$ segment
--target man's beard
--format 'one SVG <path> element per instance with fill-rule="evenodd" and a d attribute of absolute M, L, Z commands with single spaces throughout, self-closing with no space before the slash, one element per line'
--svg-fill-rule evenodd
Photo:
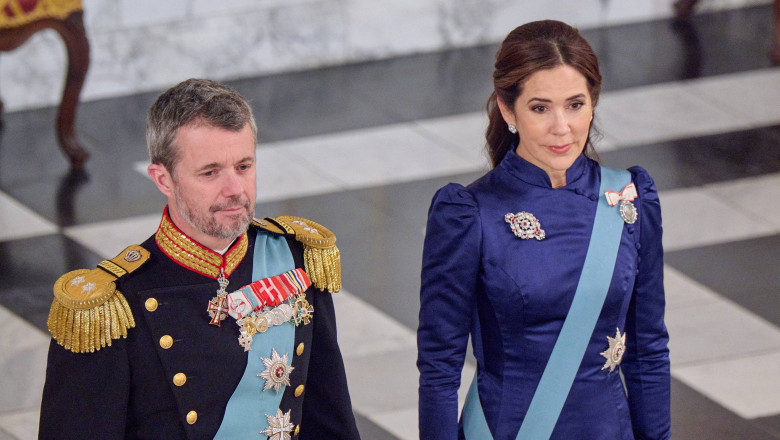
<path fill-rule="evenodd" d="M 237 196 L 229 198 L 223 203 L 211 206 L 207 215 L 203 215 L 199 212 L 193 212 L 185 198 L 181 196 L 178 190 L 174 190 L 174 194 L 179 214 L 191 225 L 200 232 L 213 237 L 223 239 L 234 239 L 246 232 L 253 218 L 255 205 L 254 201 L 250 201 Z M 232 217 L 229 224 L 218 224 L 213 214 L 217 211 L 236 207 L 241 205 L 246 211 L 246 215 L 240 214 Z"/>

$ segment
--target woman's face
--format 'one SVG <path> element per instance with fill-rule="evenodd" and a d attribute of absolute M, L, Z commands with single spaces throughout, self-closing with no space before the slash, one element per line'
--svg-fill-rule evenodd
<path fill-rule="evenodd" d="M 547 172 L 554 188 L 566 185 L 566 171 L 583 151 L 588 135 L 593 113 L 592 101 L 588 90 L 586 78 L 574 68 L 565 65 L 538 71 L 528 78 L 522 86 L 522 93 L 515 102 L 514 108 L 508 108 L 499 99 L 499 105 L 503 118 L 507 123 L 516 126 L 520 138 L 516 153 L 524 159 Z"/>

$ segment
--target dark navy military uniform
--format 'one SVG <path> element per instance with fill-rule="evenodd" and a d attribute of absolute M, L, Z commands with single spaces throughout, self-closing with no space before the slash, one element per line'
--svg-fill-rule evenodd
<path fill-rule="evenodd" d="M 221 427 L 227 404 L 244 374 L 249 356 L 270 357 L 270 353 L 246 352 L 238 342 L 239 327 L 231 316 L 224 319 L 220 326 L 211 325 L 207 307 L 219 286 L 215 278 L 188 255 L 168 255 L 181 251 L 159 245 L 154 236 L 141 245 L 149 254 L 140 266 L 125 274 L 104 261 L 99 267 L 114 268 L 121 276 L 115 280 L 116 290 L 124 296 L 136 326 L 126 329 L 127 336 L 109 339 L 106 346 L 85 346 L 83 336 L 79 350 L 74 350 L 75 337 L 65 338 L 58 334 L 50 316 L 50 328 L 55 336 L 50 346 L 40 422 L 40 439 L 98 438 L 103 439 L 212 439 Z M 331 293 L 316 287 L 316 281 L 305 293 L 314 310 L 311 323 L 295 326 L 293 352 L 287 353 L 292 370 L 289 376 L 290 385 L 284 388 L 279 410 L 288 414 L 293 428 L 283 438 L 318 439 L 358 439 L 342 358 L 337 344 L 335 315 Z M 273 225 L 269 230 L 252 225 L 244 238 L 239 239 L 224 256 L 229 292 L 251 283 L 255 240 L 258 234 L 268 234 L 270 238 L 286 240 L 296 267 L 304 268 L 304 245 L 291 233 Z M 246 433 L 243 438 L 268 438 L 256 430 Z M 263 390 L 262 379 L 257 377 L 258 397 Z M 264 427 L 269 414 L 257 414 Z M 241 245 L 247 248 L 244 256 L 234 252 Z M 121 267 L 125 262 L 113 259 Z"/>

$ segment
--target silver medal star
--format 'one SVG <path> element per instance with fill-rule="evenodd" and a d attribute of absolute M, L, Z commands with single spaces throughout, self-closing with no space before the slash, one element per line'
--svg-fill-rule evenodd
<path fill-rule="evenodd" d="M 288 364 L 288 353 L 280 357 L 276 350 L 272 348 L 272 355 L 270 359 L 260 357 L 267 370 L 262 371 L 258 376 L 266 380 L 263 392 L 273 387 L 277 394 L 283 386 L 290 386 L 290 374 L 295 368 Z"/>
<path fill-rule="evenodd" d="M 621 363 L 622 358 L 625 351 L 625 342 L 626 336 L 625 334 L 621 334 L 619 328 L 617 330 L 615 338 L 607 336 L 609 348 L 600 354 L 606 358 L 606 362 L 602 368 L 602 370 L 609 368 L 609 372 L 613 372 L 617 366 Z"/>
<path fill-rule="evenodd" d="M 287 413 L 283 413 L 281 409 L 278 409 L 275 416 L 265 414 L 269 425 L 260 433 L 267 435 L 269 440 L 291 440 L 291 435 L 289 434 L 293 431 L 294 427 L 290 420 L 290 415 L 291 411 L 288 410 Z"/>

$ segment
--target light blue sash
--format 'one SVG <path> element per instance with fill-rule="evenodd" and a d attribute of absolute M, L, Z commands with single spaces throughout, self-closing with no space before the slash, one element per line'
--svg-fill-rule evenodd
<path fill-rule="evenodd" d="M 611 169 L 602 167 L 599 197 L 592 233 L 582 272 L 571 306 L 517 436 L 518 440 L 542 440 L 550 438 L 580 365 L 604 303 L 612 279 L 624 223 L 617 209 L 609 206 L 603 193 L 608 190 L 619 190 L 629 183 L 631 177 L 628 171 Z M 474 379 L 468 393 L 463 412 L 463 420 L 465 439 L 492 439 L 478 395 L 477 374 Z"/>
<path fill-rule="evenodd" d="M 248 353 L 247 365 L 243 376 L 227 405 L 224 417 L 215 438 L 227 440 L 247 437 L 248 433 L 258 439 L 267 439 L 267 436 L 261 433 L 267 426 L 266 414 L 275 416 L 284 392 L 284 386 L 277 394 L 273 387 L 263 392 L 264 380 L 257 375 L 265 369 L 260 357 L 270 358 L 274 347 L 280 356 L 288 353 L 292 356 L 295 334 L 295 328 L 292 323 L 288 322 L 281 325 L 271 327 L 265 332 L 253 337 L 252 348 Z M 296 268 L 285 237 L 273 237 L 263 233 L 258 233 L 254 247 L 252 280 L 254 281 L 274 276 Z"/>

